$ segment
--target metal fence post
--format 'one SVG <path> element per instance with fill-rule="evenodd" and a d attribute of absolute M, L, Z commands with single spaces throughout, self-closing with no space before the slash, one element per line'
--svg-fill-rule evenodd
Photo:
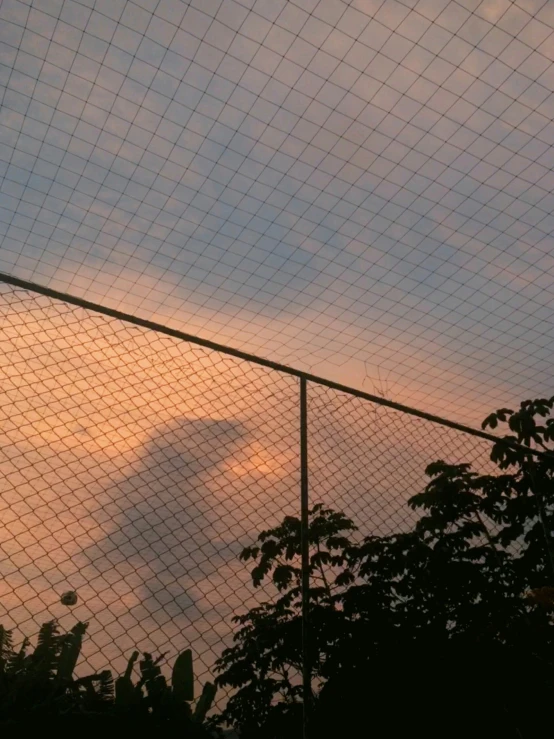
<path fill-rule="evenodd" d="M 303 738 L 308 739 L 312 700 L 311 675 L 311 656 L 309 632 L 309 535 L 309 514 L 308 460 L 307 415 L 307 383 L 306 378 L 300 377 L 300 452 L 301 474 L 301 550 L 302 572 L 302 656 L 303 702 L 304 706 L 303 725 Z"/>

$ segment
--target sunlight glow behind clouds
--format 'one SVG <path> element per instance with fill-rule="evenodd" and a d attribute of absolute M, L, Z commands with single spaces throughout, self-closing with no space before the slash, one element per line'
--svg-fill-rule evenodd
<path fill-rule="evenodd" d="M 0 10 L 0 270 L 282 361 L 360 386 L 366 375 L 375 382 L 377 366 L 391 377 L 396 399 L 474 423 L 492 407 L 550 391 L 554 311 L 552 307 L 554 165 L 554 2 L 541 0 L 354 0 L 195 0 L 37 0 L 33 3 L 3 0 Z"/>
<path fill-rule="evenodd" d="M 201 682 L 213 673 L 213 663 L 232 635 L 231 616 L 268 597 L 269 590 L 252 590 L 247 566 L 237 558 L 243 546 L 253 543 L 257 533 L 300 511 L 299 438 L 299 384 L 296 378 L 5 285 L 0 285 L 0 487 L 0 624 L 32 636 L 41 622 L 56 616 L 66 628 L 78 619 L 91 621 L 85 654 L 90 667 L 121 670 L 133 648 L 174 652 L 192 644 L 197 676 Z M 425 466 L 434 459 L 470 462 L 486 473 L 490 446 L 486 441 L 309 382 L 308 391 L 310 503 L 321 502 L 352 516 L 363 535 L 401 531 L 416 514 L 404 505 L 407 498 L 425 487 Z M 69 612 L 58 599 L 65 590 L 77 590 L 78 606 Z"/>

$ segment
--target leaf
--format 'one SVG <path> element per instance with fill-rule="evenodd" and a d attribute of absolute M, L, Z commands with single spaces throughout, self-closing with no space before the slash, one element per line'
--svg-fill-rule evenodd
<path fill-rule="evenodd" d="M 12 630 L 7 630 L 2 626 L 0 626 L 0 673 L 3 672 L 8 661 L 13 657 L 12 636 Z"/>
<path fill-rule="evenodd" d="M 134 651 L 128 661 L 125 673 L 125 677 L 130 680 L 131 678 L 133 669 L 136 662 L 139 656 L 139 651 Z"/>
<path fill-rule="evenodd" d="M 61 646 L 57 669 L 57 680 L 62 681 L 69 682 L 72 678 L 81 651 L 82 643 L 82 638 L 86 631 L 88 624 L 80 622 L 72 628 L 70 633 L 60 638 Z"/>
<path fill-rule="evenodd" d="M 32 660 L 37 671 L 43 673 L 45 677 L 50 677 L 54 672 L 61 645 L 57 621 L 53 620 L 43 624 L 40 628 L 38 638 L 38 644 L 32 656 Z"/>
<path fill-rule="evenodd" d="M 116 679 L 115 684 L 115 704 L 117 708 L 124 710 L 128 710 L 136 706 L 140 699 L 140 692 L 136 690 L 135 686 L 130 678 L 125 675 Z"/>
<path fill-rule="evenodd" d="M 279 554 L 279 547 L 277 542 L 272 539 L 268 539 L 262 544 L 261 551 L 264 556 L 268 558 L 273 558 Z"/>
<path fill-rule="evenodd" d="M 189 702 L 194 700 L 194 684 L 193 661 L 192 651 L 188 649 L 180 654 L 175 661 L 172 673 L 172 682 L 173 692 L 176 698 L 180 701 L 187 701 Z"/>
<path fill-rule="evenodd" d="M 275 569 L 273 575 L 273 581 L 277 588 L 281 591 L 289 586 L 293 579 L 293 575 L 295 574 L 295 570 L 292 566 L 288 565 L 278 565 Z"/>
<path fill-rule="evenodd" d="M 16 674 L 23 670 L 27 657 L 27 650 L 30 645 L 30 640 L 25 636 L 19 651 L 17 653 L 13 652 L 9 659 L 7 670 L 10 674 Z"/>
<path fill-rule="evenodd" d="M 497 427 L 498 423 L 497 417 L 495 413 L 491 413 L 482 423 L 480 428 L 485 429 L 489 426 L 493 429 Z"/>
<path fill-rule="evenodd" d="M 258 556 L 260 551 L 259 547 L 253 546 L 244 548 L 239 557 L 242 561 L 247 561 L 250 559 L 256 559 Z"/>
<path fill-rule="evenodd" d="M 193 715 L 194 720 L 200 723 L 204 722 L 205 718 L 213 703 L 217 690 L 216 686 L 208 681 L 204 686 Z"/>
<path fill-rule="evenodd" d="M 112 673 L 110 670 L 105 670 L 98 674 L 99 681 L 98 696 L 101 701 L 107 703 L 111 703 L 114 699 L 114 683 Z"/>
<path fill-rule="evenodd" d="M 354 582 L 355 578 L 352 572 L 348 571 L 344 571 L 339 573 L 335 579 L 335 583 L 339 586 L 344 586 L 349 585 Z"/>

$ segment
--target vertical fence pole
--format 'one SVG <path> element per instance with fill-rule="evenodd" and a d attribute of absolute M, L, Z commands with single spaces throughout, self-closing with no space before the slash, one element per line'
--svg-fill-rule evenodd
<path fill-rule="evenodd" d="M 307 424 L 307 380 L 301 376 L 300 381 L 300 454 L 301 476 L 301 550 L 302 572 L 302 657 L 303 703 L 304 707 L 303 724 L 303 739 L 308 739 L 312 699 L 311 676 L 311 655 L 309 635 L 309 543 L 308 533 L 309 524 L 308 451 Z"/>

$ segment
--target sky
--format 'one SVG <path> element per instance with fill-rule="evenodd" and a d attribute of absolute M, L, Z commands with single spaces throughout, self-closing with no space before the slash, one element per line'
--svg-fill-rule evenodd
<path fill-rule="evenodd" d="M 55 617 L 68 629 L 79 619 L 90 623 L 81 668 L 122 670 L 134 648 L 167 653 L 170 664 L 179 650 L 192 646 L 198 683 L 214 678 L 214 661 L 233 638 L 232 616 L 270 597 L 271 591 L 252 588 L 248 567 L 237 557 L 244 546 L 253 544 L 258 533 L 300 512 L 298 379 L 24 291 L 0 284 L 0 470 L 0 624 L 14 629 L 17 643 L 23 634 L 33 636 L 41 623 Z M 426 464 L 436 459 L 473 462 L 478 470 L 487 472 L 489 445 L 482 440 L 309 383 L 308 424 L 310 500 L 346 512 L 360 528 L 360 535 L 397 533 L 413 523 L 415 514 L 404 505 L 408 497 L 424 489 Z M 58 600 L 67 589 L 78 592 L 78 605 L 70 610 Z"/>
<path fill-rule="evenodd" d="M 553 333 L 552 276 L 554 97 L 553 48 L 554 2 L 549 0 L 182 0 L 3 0 L 0 12 L 0 271 L 211 339 L 474 425 L 493 409 L 531 396 L 550 395 Z"/>
<path fill-rule="evenodd" d="M 552 392 L 554 228 L 554 0 L 42 0 L 3 0 L 0 4 L 0 272 L 160 323 L 475 426 L 492 410 Z M 0 283 L 0 622 L 30 632 L 52 615 L 70 627 L 75 618 L 90 619 L 89 666 L 120 665 L 133 648 L 174 651 L 194 643 L 198 677 L 213 676 L 213 662 L 231 637 L 230 616 L 265 596 L 253 592 L 237 553 L 262 529 L 299 510 L 298 380 L 85 311 Z M 474 462 L 484 471 L 488 448 L 484 442 L 312 384 L 308 390 L 311 498 L 345 508 L 366 533 L 390 533 L 410 523 L 403 502 L 425 485 L 424 467 L 435 458 Z M 80 604 L 69 613 L 58 601 L 65 589 L 77 589 Z"/>

